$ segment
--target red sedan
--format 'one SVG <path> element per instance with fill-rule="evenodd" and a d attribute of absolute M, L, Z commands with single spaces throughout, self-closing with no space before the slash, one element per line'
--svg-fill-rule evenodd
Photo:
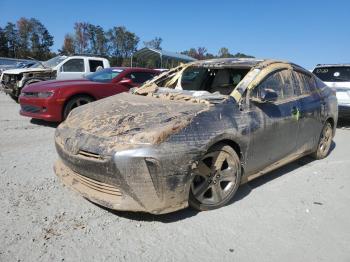
<path fill-rule="evenodd" d="M 59 80 L 39 82 L 29 85 L 22 90 L 19 100 L 21 107 L 20 113 L 21 115 L 53 122 L 60 122 L 64 120 L 72 109 L 84 104 L 123 92 L 127 92 L 130 88 L 139 86 L 144 82 L 152 78 L 160 72 L 155 70 L 140 68 L 108 68 L 88 75 L 84 79 L 74 80 Z"/>

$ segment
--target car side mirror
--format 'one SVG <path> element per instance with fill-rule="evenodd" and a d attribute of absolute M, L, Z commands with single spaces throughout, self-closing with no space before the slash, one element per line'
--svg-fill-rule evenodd
<path fill-rule="evenodd" d="M 262 102 L 275 102 L 277 99 L 278 98 L 278 94 L 273 89 L 267 88 L 262 90 L 261 96 L 260 98 Z"/>
<path fill-rule="evenodd" d="M 119 84 L 128 85 L 132 85 L 133 81 L 131 79 L 127 78 L 124 78 L 117 83 Z"/>

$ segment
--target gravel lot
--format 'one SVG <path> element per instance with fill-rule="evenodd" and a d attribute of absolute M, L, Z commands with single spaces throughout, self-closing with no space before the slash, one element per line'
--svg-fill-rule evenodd
<path fill-rule="evenodd" d="M 53 172 L 52 166 L 57 156 L 55 150 L 53 140 L 55 125 L 18 116 L 19 106 L 8 97 L 1 93 L 0 98 L 0 261 L 197 261 L 350 261 L 350 156 L 349 152 L 350 140 L 350 130 L 346 128 L 338 128 L 334 142 L 334 148 L 329 157 L 319 162 L 306 158 L 297 161 L 241 187 L 232 203 L 218 210 L 198 213 L 189 209 L 166 215 L 158 216 L 136 213 L 114 212 L 104 209 L 89 202 L 60 184 Z"/>

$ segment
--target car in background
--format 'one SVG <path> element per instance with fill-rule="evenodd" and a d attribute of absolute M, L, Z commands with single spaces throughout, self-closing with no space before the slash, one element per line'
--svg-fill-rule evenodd
<path fill-rule="evenodd" d="M 43 120 L 57 122 L 63 121 L 68 115 L 71 110 L 77 107 L 91 102 L 100 99 L 117 94 L 122 92 L 126 92 L 133 88 L 140 86 L 141 84 L 159 74 L 156 70 L 141 68 L 130 68 L 116 67 L 114 68 L 108 68 L 86 75 L 84 79 L 70 80 L 57 80 L 45 81 L 32 84 L 23 88 L 19 101 L 21 107 L 20 112 L 21 115 Z"/>
<path fill-rule="evenodd" d="M 330 151 L 337 124 L 337 100 L 333 91 L 314 75 L 301 67 L 289 62 L 270 60 L 229 58 L 198 61 L 180 66 L 159 75 L 131 93 L 123 93 L 74 109 L 63 123 L 56 128 L 55 143 L 59 158 L 55 165 L 55 172 L 64 184 L 76 190 L 91 201 L 111 209 L 148 212 L 156 214 L 167 213 L 190 206 L 198 210 L 208 210 L 221 207 L 230 201 L 240 185 L 303 156 L 311 154 L 316 160 L 326 157 Z"/>
<path fill-rule="evenodd" d="M 339 118 L 346 118 L 350 119 L 350 64 L 318 64 L 313 71 L 314 74 L 335 91 L 338 100 L 339 114 Z"/>
<path fill-rule="evenodd" d="M 27 68 L 31 67 L 37 63 L 36 61 L 28 60 L 22 60 L 24 61 L 18 60 L 20 61 L 15 63 L 9 64 L 0 64 L 0 80 L 1 78 L 2 72 L 10 69 L 21 68 Z M 1 80 L 0 82 L 0 87 L 1 85 Z M 10 61 L 13 62 L 15 61 Z"/>
<path fill-rule="evenodd" d="M 54 79 L 60 80 L 67 79 L 78 79 L 83 78 L 84 75 L 97 70 L 110 67 L 109 61 L 105 58 L 101 57 L 96 57 L 85 55 L 78 55 L 74 56 L 57 56 L 45 62 L 36 61 L 34 65 L 28 68 L 21 68 L 6 70 L 2 73 L 0 80 L 4 91 L 8 94 L 16 101 L 18 100 L 22 88 L 30 84 L 42 81 Z"/>

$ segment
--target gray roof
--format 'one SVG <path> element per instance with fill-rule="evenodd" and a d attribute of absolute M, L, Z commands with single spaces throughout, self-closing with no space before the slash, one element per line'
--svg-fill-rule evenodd
<path fill-rule="evenodd" d="M 133 55 L 134 57 L 138 56 L 139 57 L 143 57 L 141 58 L 146 59 L 150 57 L 158 57 L 156 58 L 162 57 L 162 59 L 169 59 L 181 61 L 186 62 L 196 61 L 196 59 L 186 55 L 168 51 L 156 49 L 146 47 L 136 51 Z"/>

